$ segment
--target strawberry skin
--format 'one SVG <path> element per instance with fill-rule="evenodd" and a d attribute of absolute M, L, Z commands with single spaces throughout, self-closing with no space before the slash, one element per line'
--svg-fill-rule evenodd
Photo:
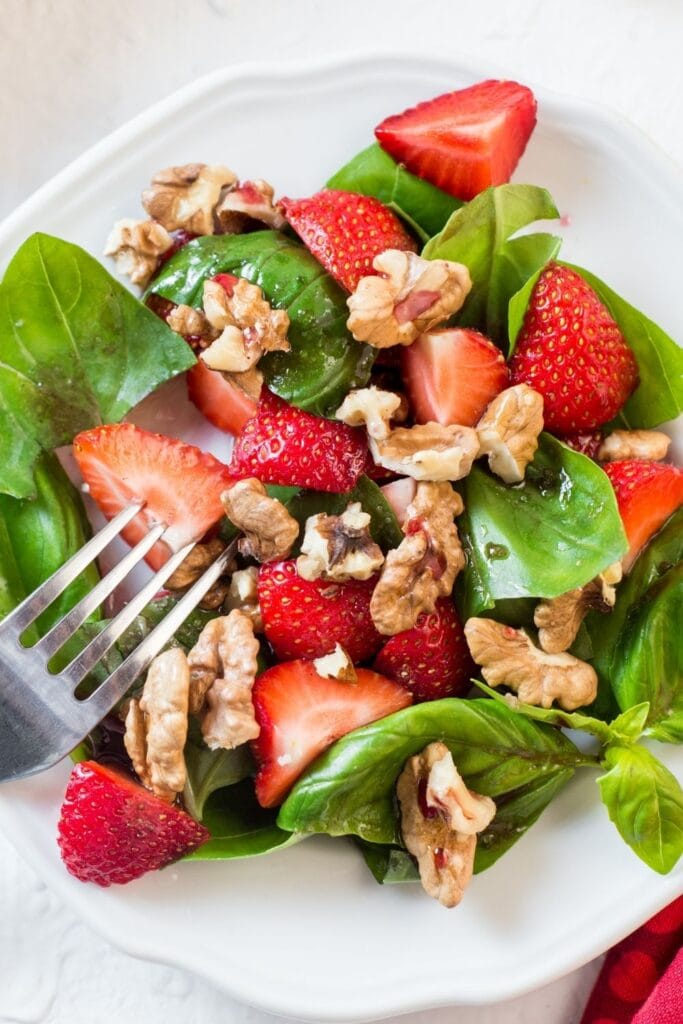
<path fill-rule="evenodd" d="M 125 884 L 150 871 L 159 869 L 197 848 L 210 838 L 209 830 L 178 808 L 164 802 L 124 775 L 92 760 L 75 765 L 68 782 L 58 825 L 58 842 L 63 862 L 69 872 L 81 881 L 92 882 L 104 887 L 114 884 Z"/>
<path fill-rule="evenodd" d="M 604 434 L 600 429 L 595 431 L 585 432 L 567 435 L 563 437 L 564 443 L 575 450 L 594 460 L 597 460 L 598 453 L 605 438 Z"/>
<path fill-rule="evenodd" d="M 412 692 L 416 703 L 460 695 L 468 690 L 475 669 L 462 628 L 452 601 L 442 598 L 437 603 L 434 613 L 420 615 L 415 627 L 390 638 L 378 654 L 374 662 L 374 670 L 407 686 Z"/>
<path fill-rule="evenodd" d="M 444 425 L 474 426 L 483 414 L 487 406 L 509 383 L 509 373 L 501 350 L 482 334 L 474 330 L 462 328 L 434 330 L 421 335 L 415 342 L 401 350 L 401 368 L 404 382 L 415 418 L 418 423 L 437 422 Z"/>
<path fill-rule="evenodd" d="M 226 466 L 209 454 L 173 438 L 143 430 L 129 423 L 98 427 L 78 434 L 74 441 L 74 454 L 90 494 L 106 517 L 111 520 L 132 498 L 145 499 L 146 506 L 121 533 L 131 547 L 144 537 L 152 524 L 161 521 L 169 525 L 162 541 L 157 542 L 146 557 L 147 563 L 156 570 L 175 552 L 191 541 L 200 539 L 224 514 L 219 495 L 234 482 Z"/>
<path fill-rule="evenodd" d="M 459 198 L 469 200 L 488 187 L 508 181 L 525 149 L 536 122 L 536 101 L 530 89 L 513 81 L 486 80 L 467 88 L 442 95 L 385 119 L 375 130 L 376 137 L 383 149 L 411 172 Z"/>
<path fill-rule="evenodd" d="M 240 478 L 256 476 L 261 482 L 343 494 L 352 489 L 366 468 L 369 460 L 366 437 L 362 430 L 319 417 L 290 405 L 264 389 L 255 416 L 246 423 L 236 439 L 230 469 L 234 476 Z"/>
<path fill-rule="evenodd" d="M 594 430 L 615 416 L 638 384 L 638 368 L 634 354 L 626 343 L 616 323 L 591 287 L 575 271 L 551 262 L 541 274 L 533 290 L 511 362 L 512 384 L 526 383 L 543 395 L 545 428 L 562 436 Z"/>
<path fill-rule="evenodd" d="M 306 199 L 282 199 L 280 204 L 287 220 L 309 250 L 335 280 L 347 291 L 353 292 L 361 278 L 375 273 L 372 264 L 374 257 L 388 249 L 416 251 L 416 244 L 393 212 L 376 199 L 351 192 L 326 189 Z"/>
<path fill-rule="evenodd" d="M 370 601 L 377 578 L 365 581 L 351 580 L 341 583 L 333 583 L 325 580 L 307 581 L 298 575 L 295 559 L 263 564 L 259 569 L 258 595 L 265 634 L 277 657 L 282 660 L 298 658 L 316 658 L 329 653 L 338 642 L 344 647 L 354 663 L 367 660 L 375 654 L 382 642 L 382 638 L 375 628 L 370 613 Z"/>
<path fill-rule="evenodd" d="M 259 768 L 255 784 L 257 799 L 262 806 L 271 807 L 280 803 L 293 783 L 316 756 L 338 739 L 355 729 L 407 707 L 411 702 L 411 693 L 397 683 L 367 669 L 357 669 L 357 681 L 353 683 L 320 677 L 310 661 L 297 660 L 277 665 L 269 669 L 258 678 L 253 689 L 253 703 L 261 734 L 251 745 Z"/>
<path fill-rule="evenodd" d="M 683 503 L 683 470 L 672 465 L 642 460 L 624 460 L 605 464 L 603 468 L 614 488 L 619 510 L 629 543 L 629 550 L 623 560 L 624 571 L 628 571 L 640 550 L 665 522 Z"/>
<path fill-rule="evenodd" d="M 200 359 L 187 373 L 188 397 L 204 416 L 216 427 L 234 435 L 238 434 L 249 419 L 256 415 L 258 403 L 231 381 L 228 376 L 219 371 L 211 369 Z"/>

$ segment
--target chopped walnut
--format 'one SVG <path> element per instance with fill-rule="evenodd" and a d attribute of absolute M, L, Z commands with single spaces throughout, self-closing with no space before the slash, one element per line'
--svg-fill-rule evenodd
<path fill-rule="evenodd" d="M 188 165 L 169 167 L 152 176 L 151 187 L 142 192 L 142 204 L 149 215 L 170 231 L 182 228 L 199 235 L 209 235 L 214 233 L 214 210 L 219 200 L 222 189 L 231 185 L 237 180 L 235 174 L 224 166 L 193 163 Z"/>
<path fill-rule="evenodd" d="M 138 220 L 127 218 L 116 222 L 105 243 L 104 256 L 111 256 L 115 259 L 118 272 L 130 277 L 132 283 L 144 288 L 157 269 L 160 256 L 171 248 L 173 241 L 170 235 L 162 225 L 153 220 Z"/>
<path fill-rule="evenodd" d="M 190 671 L 185 653 L 181 648 L 172 648 L 157 656 L 150 665 L 140 700 L 131 699 L 126 719 L 125 746 L 140 781 L 161 799 L 172 802 L 185 785 L 186 770 L 183 752 L 187 736 Z"/>
<path fill-rule="evenodd" d="M 383 390 L 373 385 L 367 388 L 351 390 L 335 413 L 335 418 L 351 426 L 365 426 L 370 437 L 379 440 L 387 438 L 391 432 L 390 420 L 404 420 L 406 413 L 404 400 L 401 395 Z"/>
<path fill-rule="evenodd" d="M 539 630 L 539 644 L 546 653 L 555 654 L 568 650 L 574 642 L 583 619 L 590 610 L 608 612 L 613 608 L 616 598 L 614 585 L 620 581 L 622 572 L 621 563 L 616 563 L 583 587 L 574 589 L 556 598 L 542 601 L 537 605 L 534 614 L 534 622 Z"/>
<path fill-rule="evenodd" d="M 403 528 L 407 535 L 398 548 L 388 552 L 380 577 L 372 595 L 370 609 L 373 622 L 382 635 L 394 635 L 413 627 L 422 612 L 432 613 L 438 599 L 451 593 L 456 576 L 466 563 L 454 518 L 463 511 L 462 499 L 448 483 L 420 482 L 414 500 L 408 507 Z"/>
<path fill-rule="evenodd" d="M 356 670 L 348 654 L 338 642 L 333 651 L 314 660 L 313 664 L 316 671 L 322 678 L 333 678 L 343 682 L 355 683 L 357 679 Z"/>
<path fill-rule="evenodd" d="M 226 606 L 228 610 L 239 610 L 251 619 L 255 634 L 264 631 L 258 597 L 258 568 L 252 566 L 232 573 L 226 600 Z"/>
<path fill-rule="evenodd" d="M 461 308 L 471 288 L 471 281 L 468 269 L 464 265 L 444 260 L 426 260 L 411 252 L 389 249 L 373 259 L 373 268 L 379 273 L 361 279 L 347 302 L 350 314 L 346 324 L 356 340 L 381 348 L 397 345 L 409 345 L 422 333 L 445 321 Z"/>
<path fill-rule="evenodd" d="M 181 590 L 192 585 L 215 560 L 225 548 L 224 542 L 217 537 L 205 543 L 198 543 L 192 550 L 166 582 L 166 588 L 173 590 Z"/>
<path fill-rule="evenodd" d="M 543 397 L 526 384 L 518 384 L 503 391 L 490 403 L 476 427 L 480 445 L 480 455 L 488 455 L 490 469 L 506 483 L 517 483 L 523 481 L 526 468 L 533 458 L 538 446 L 538 438 L 543 428 Z"/>
<path fill-rule="evenodd" d="M 377 544 L 373 541 L 369 531 L 371 516 L 363 511 L 360 502 L 349 503 L 344 513 L 337 516 L 321 513 L 308 518 L 305 525 L 305 533 L 301 547 L 301 554 L 297 560 L 297 571 L 302 578 L 311 581 L 322 578 L 341 582 L 352 579 L 367 580 L 380 568 L 384 561 L 383 553 Z"/>
<path fill-rule="evenodd" d="M 412 477 L 417 480 L 440 481 L 454 481 L 467 476 L 479 451 L 479 443 L 475 429 L 456 425 L 444 426 L 434 422 L 406 428 L 396 428 L 382 441 L 369 436 L 369 446 L 375 463 L 398 474 Z"/>
<path fill-rule="evenodd" d="M 287 558 L 299 534 L 299 525 L 280 501 L 267 495 L 266 489 L 257 478 L 248 478 L 235 484 L 221 495 L 221 501 L 228 517 L 235 526 L 244 532 L 245 536 L 239 543 L 240 552 L 246 557 L 252 557 L 261 563 Z"/>
<path fill-rule="evenodd" d="M 172 330 L 184 336 L 204 337 L 209 344 L 216 334 L 202 311 L 184 304 L 179 304 L 172 309 L 166 317 L 166 322 Z"/>
<path fill-rule="evenodd" d="M 651 430 L 614 430 L 601 444 L 597 454 L 598 459 L 603 462 L 608 462 L 624 460 L 646 460 L 661 461 L 666 457 L 672 439 L 662 432 Z"/>
<path fill-rule="evenodd" d="M 221 200 L 216 210 L 216 215 L 222 232 L 228 234 L 238 234 L 255 227 L 260 229 L 265 226 L 274 230 L 282 230 L 287 222 L 273 202 L 274 188 L 267 182 L 260 179 L 238 183 L 227 191 Z"/>
<path fill-rule="evenodd" d="M 488 827 L 497 810 L 493 800 L 468 789 L 455 766 L 451 752 L 443 742 L 432 742 L 421 753 L 408 760 L 397 782 L 397 795 L 401 810 L 401 829 L 406 848 L 417 859 L 422 885 L 426 892 L 448 908 L 459 904 L 472 876 L 477 835 Z"/>
<path fill-rule="evenodd" d="M 273 309 L 264 297 L 261 288 L 242 278 L 237 278 L 230 294 L 219 282 L 212 280 L 205 281 L 203 291 L 203 305 L 208 322 L 219 334 L 215 341 L 203 351 L 201 357 L 210 368 L 233 373 L 239 373 L 251 370 L 266 351 L 290 351 L 290 346 L 287 337 L 289 318 L 285 310 Z"/>
<path fill-rule="evenodd" d="M 549 654 L 536 647 L 526 633 L 490 619 L 470 618 L 465 625 L 465 634 L 472 657 L 481 667 L 484 679 L 493 687 L 505 684 L 515 691 L 522 702 L 550 709 L 555 699 L 568 712 L 591 703 L 597 695 L 597 675 L 590 665 L 566 653 Z"/>

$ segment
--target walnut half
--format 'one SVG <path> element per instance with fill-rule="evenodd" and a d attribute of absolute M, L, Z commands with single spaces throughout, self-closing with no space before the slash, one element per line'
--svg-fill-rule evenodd
<path fill-rule="evenodd" d="M 387 438 L 391 430 L 391 420 L 405 420 L 404 400 L 401 395 L 380 389 L 374 386 L 350 391 L 335 414 L 335 418 L 351 426 L 365 426 L 369 436 L 378 440 Z"/>
<path fill-rule="evenodd" d="M 169 250 L 173 243 L 172 238 L 162 225 L 153 220 L 138 220 L 127 218 L 116 222 L 106 241 L 104 255 L 111 256 L 115 259 L 118 272 L 130 277 L 132 283 L 144 288 L 159 266 L 159 257 Z"/>
<path fill-rule="evenodd" d="M 234 172 L 224 166 L 194 163 L 167 168 L 153 175 L 150 188 L 142 192 L 142 204 L 149 215 L 170 231 L 182 228 L 199 235 L 208 235 L 214 233 L 214 211 L 223 188 L 231 185 L 237 180 Z"/>
<path fill-rule="evenodd" d="M 479 455 L 488 455 L 490 470 L 507 483 L 517 483 L 523 481 L 526 468 L 533 458 L 538 446 L 538 438 L 543 428 L 543 397 L 526 384 L 518 384 L 503 391 L 490 403 L 476 427 L 480 445 Z"/>
<path fill-rule="evenodd" d="M 243 373 L 251 370 L 266 351 L 289 351 L 290 347 L 287 337 L 289 318 L 285 310 L 273 309 L 264 297 L 262 289 L 243 278 L 237 278 L 229 291 L 219 282 L 212 280 L 205 281 L 203 289 L 203 302 L 205 314 L 208 322 L 218 336 L 201 354 L 203 361 L 212 369 L 232 373 Z"/>
<path fill-rule="evenodd" d="M 669 436 L 660 431 L 648 430 L 615 430 L 601 443 L 597 456 L 599 461 L 608 462 L 634 459 L 660 461 L 666 458 L 671 441 Z"/>
<path fill-rule="evenodd" d="M 367 580 L 380 568 L 384 561 L 384 556 L 379 546 L 373 541 L 369 531 L 371 516 L 362 510 L 360 502 L 349 503 L 343 514 L 337 516 L 321 513 L 308 518 L 305 525 L 305 533 L 301 547 L 301 554 L 297 560 L 297 571 L 302 578 L 311 581 L 322 578 L 339 582 L 352 579 Z"/>
<path fill-rule="evenodd" d="M 369 447 L 375 463 L 400 475 L 409 476 L 422 481 L 455 481 L 468 475 L 479 450 L 479 441 L 475 429 L 456 425 L 444 426 L 434 422 L 392 430 L 387 437 L 379 440 L 369 435 Z"/>
<path fill-rule="evenodd" d="M 539 631 L 539 642 L 542 649 L 548 653 L 555 654 L 569 649 L 577 636 L 581 623 L 590 610 L 609 612 L 614 605 L 616 599 L 615 584 L 620 581 L 622 574 L 621 563 L 616 563 L 583 587 L 574 589 L 556 598 L 541 601 L 535 608 L 534 622 Z"/>
<path fill-rule="evenodd" d="M 245 536 L 239 543 L 241 553 L 262 563 L 287 558 L 299 533 L 299 525 L 279 500 L 269 497 L 263 484 L 257 478 L 247 478 L 236 483 L 221 495 L 221 501 L 228 517 L 235 526 L 244 532 Z"/>

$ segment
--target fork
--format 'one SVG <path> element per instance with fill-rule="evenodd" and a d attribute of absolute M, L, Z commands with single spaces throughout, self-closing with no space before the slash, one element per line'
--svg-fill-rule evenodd
<path fill-rule="evenodd" d="M 0 622 L 0 782 L 15 780 L 45 770 L 60 761 L 102 720 L 165 645 L 223 572 L 235 552 L 237 540 L 228 545 L 171 610 L 136 647 L 90 694 L 80 700 L 76 689 L 194 548 L 193 541 L 172 555 L 162 567 L 118 613 L 60 672 L 50 673 L 48 663 L 74 633 L 162 537 L 168 526 L 158 522 L 90 591 L 31 648 L 21 645 L 22 632 L 64 591 L 145 506 L 143 500 L 132 501 L 72 557 Z"/>

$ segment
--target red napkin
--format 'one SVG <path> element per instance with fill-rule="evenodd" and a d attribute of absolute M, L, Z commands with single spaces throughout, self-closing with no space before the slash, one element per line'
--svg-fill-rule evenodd
<path fill-rule="evenodd" d="M 683 896 L 612 949 L 607 955 L 602 969 L 581 1020 L 581 1024 L 683 1024 Z"/>

